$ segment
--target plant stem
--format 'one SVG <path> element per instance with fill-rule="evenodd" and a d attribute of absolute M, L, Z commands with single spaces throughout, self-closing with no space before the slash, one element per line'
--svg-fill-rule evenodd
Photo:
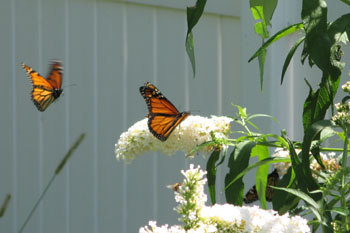
<path fill-rule="evenodd" d="M 346 178 L 346 173 L 345 171 L 342 175 L 341 187 L 340 191 L 341 197 L 341 204 L 344 209 L 347 209 L 346 202 L 346 192 L 345 188 Z M 348 134 L 347 130 L 344 130 L 345 134 L 344 147 L 342 161 L 342 165 L 343 169 L 347 169 L 347 156 L 348 150 L 347 152 L 348 146 Z M 343 217 L 343 221 L 345 224 L 345 228 L 346 232 L 348 232 L 350 228 L 349 219 L 348 215 Z"/>
<path fill-rule="evenodd" d="M 258 141 L 257 144 L 260 145 L 271 147 L 280 148 L 284 147 L 283 146 L 279 141 L 265 141 L 267 142 Z M 339 148 L 323 147 L 319 147 L 320 151 L 338 152 L 343 152 L 344 150 L 343 148 Z M 294 145 L 295 149 L 302 149 L 302 146 Z M 236 142 L 238 140 L 234 139 L 228 139 L 228 141 L 232 142 Z M 301 143 L 299 142 L 293 141 L 293 143 L 297 143 L 301 145 Z"/>
<path fill-rule="evenodd" d="M 30 212 L 26 219 L 22 225 L 19 231 L 17 232 L 20 233 L 24 230 L 24 229 L 26 225 L 30 219 L 40 203 L 43 198 L 51 185 L 54 180 L 56 176 L 56 174 L 54 174 L 50 180 L 40 196 Z"/>

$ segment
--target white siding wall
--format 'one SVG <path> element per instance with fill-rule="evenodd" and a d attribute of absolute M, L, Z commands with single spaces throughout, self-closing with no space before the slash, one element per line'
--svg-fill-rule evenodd
<path fill-rule="evenodd" d="M 196 80 L 192 80 L 192 71 L 185 53 L 184 44 L 186 29 L 186 1 L 168 2 L 116 1 L 72 0 L 64 1 L 50 0 L 10 0 L 1 2 L 0 15 L 1 44 L 0 49 L 2 90 L 1 95 L 1 117 L 0 198 L 9 192 L 13 195 L 6 216 L 0 220 L 0 232 L 17 232 L 63 156 L 75 139 L 83 132 L 88 135 L 63 171 L 57 178 L 40 206 L 23 232 L 77 233 L 82 232 L 135 232 L 150 220 L 155 219 L 161 223 L 176 223 L 178 217 L 172 210 L 175 205 L 172 192 L 165 188 L 166 184 L 173 183 L 182 179 L 180 172 L 188 163 L 182 153 L 170 158 L 156 154 L 145 154 L 130 165 L 115 160 L 114 145 L 123 131 L 146 115 L 146 105 L 138 90 L 145 81 L 152 81 L 182 110 L 192 110 L 193 114 L 207 115 L 231 112 L 228 99 L 223 97 L 220 91 L 235 90 L 240 78 L 240 24 L 237 10 L 227 11 L 235 6 L 239 10 L 239 4 L 227 1 L 217 5 L 208 4 L 208 13 L 204 16 L 195 30 L 195 41 L 198 69 Z M 39 113 L 30 100 L 30 83 L 20 65 L 22 61 L 31 66 L 45 76 L 50 59 L 62 59 L 64 66 L 64 95 L 43 113 Z M 206 160 L 199 158 L 192 162 L 204 165 Z M 239 93 L 233 95 L 238 102 Z"/>

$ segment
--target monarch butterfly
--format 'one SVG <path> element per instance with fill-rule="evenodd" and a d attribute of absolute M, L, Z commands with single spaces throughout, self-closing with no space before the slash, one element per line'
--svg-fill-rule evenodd
<path fill-rule="evenodd" d="M 152 84 L 147 82 L 142 86 L 140 88 L 140 93 L 144 98 L 148 107 L 149 112 L 148 115 L 148 127 L 151 133 L 157 138 L 162 141 L 166 141 L 169 136 L 174 129 L 185 119 L 189 116 L 190 112 L 179 112 L 173 104 L 163 96 L 163 94 Z"/>
<path fill-rule="evenodd" d="M 267 179 L 266 196 L 266 200 L 270 202 L 271 202 L 273 197 L 274 189 L 268 186 L 274 186 L 280 181 L 278 173 L 276 168 L 274 171 L 269 174 Z M 255 184 L 246 194 L 244 200 L 243 198 L 244 203 L 248 204 L 256 201 L 259 200 L 258 195 Z"/>
<path fill-rule="evenodd" d="M 43 77 L 37 72 L 30 67 L 21 62 L 21 66 L 26 70 L 28 76 L 31 80 L 32 84 L 32 100 L 39 111 L 43 112 L 53 102 L 60 96 L 63 90 L 61 87 L 62 82 L 63 68 L 60 61 L 52 61 L 47 79 Z"/>

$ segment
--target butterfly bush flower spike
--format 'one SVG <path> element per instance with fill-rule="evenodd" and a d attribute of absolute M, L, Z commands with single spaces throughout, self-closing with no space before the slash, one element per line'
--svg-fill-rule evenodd
<path fill-rule="evenodd" d="M 206 180 L 204 177 L 206 173 L 201 170 L 199 166 L 195 169 L 193 165 L 190 165 L 190 169 L 181 173 L 185 176 L 183 183 L 175 193 L 175 199 L 178 205 L 175 209 L 181 216 L 179 220 L 185 223 L 182 225 L 169 226 L 167 225 L 157 226 L 155 221 L 150 221 L 149 226 L 141 227 L 139 233 L 186 233 L 210 233 L 208 232 L 222 233 L 307 233 L 311 232 L 307 224 L 307 220 L 299 216 L 292 217 L 287 214 L 280 216 L 276 211 L 270 210 L 265 210 L 261 209 L 257 206 L 250 207 L 246 206 L 241 207 L 228 204 L 221 205 L 216 203 L 214 206 L 206 206 L 205 203 L 207 198 L 204 192 L 204 187 Z"/>
<path fill-rule="evenodd" d="M 202 143 L 211 140 L 210 132 L 214 132 L 217 137 L 227 137 L 230 130 L 230 123 L 233 119 L 226 117 L 221 117 L 213 116 L 210 118 L 199 116 L 194 116 L 190 115 L 176 127 L 167 140 L 163 142 L 159 140 L 150 132 L 147 124 L 148 120 L 147 118 L 137 122 L 125 132 L 121 134 L 119 140 L 115 145 L 115 150 L 116 158 L 120 160 L 125 160 L 126 162 L 130 162 L 142 154 L 148 151 L 158 151 L 168 155 L 172 155 L 179 151 L 183 151 L 186 153 L 190 152 L 193 148 Z M 211 148 L 207 148 L 207 152 L 209 152 Z"/>

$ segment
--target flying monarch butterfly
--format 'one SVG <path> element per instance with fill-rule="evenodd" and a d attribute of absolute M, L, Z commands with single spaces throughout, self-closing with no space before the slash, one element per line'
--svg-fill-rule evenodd
<path fill-rule="evenodd" d="M 267 179 L 266 196 L 266 200 L 270 202 L 271 202 L 273 197 L 274 189 L 268 186 L 274 186 L 280 181 L 278 173 L 276 168 L 274 171 L 269 174 Z M 244 203 L 248 204 L 256 201 L 259 200 L 258 195 L 255 184 L 246 194 L 244 199 L 243 200 Z"/>
<path fill-rule="evenodd" d="M 60 61 L 52 61 L 47 79 L 43 77 L 37 72 L 30 67 L 21 62 L 21 66 L 26 70 L 28 76 L 31 80 L 32 84 L 32 100 L 39 111 L 43 112 L 53 102 L 60 96 L 63 90 L 61 87 L 62 82 L 63 68 Z"/>
<path fill-rule="evenodd" d="M 179 112 L 173 104 L 163 96 L 163 94 L 152 84 L 147 82 L 142 86 L 140 88 L 140 92 L 146 101 L 147 106 L 149 111 L 148 116 L 148 126 L 151 133 L 157 138 L 162 141 L 166 141 L 169 136 L 174 129 L 185 119 L 189 116 L 190 112 Z"/>

